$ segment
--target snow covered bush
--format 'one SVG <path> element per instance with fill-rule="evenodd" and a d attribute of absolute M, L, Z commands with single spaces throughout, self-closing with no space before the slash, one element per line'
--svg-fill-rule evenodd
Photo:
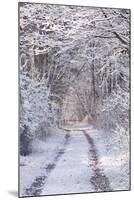
<path fill-rule="evenodd" d="M 20 141 L 22 145 L 21 144 L 21 149 L 23 149 L 23 144 L 25 146 L 24 151 L 27 149 L 31 141 L 38 137 L 45 138 L 45 137 L 48 133 L 48 129 L 51 123 L 53 123 L 52 120 L 53 115 L 51 109 L 50 111 L 49 96 L 49 90 L 46 86 L 46 82 L 44 78 L 40 80 L 32 79 L 27 74 L 23 72 L 20 76 L 20 103 L 21 101 L 20 112 L 21 116 L 20 117 L 20 128 L 21 132 Z M 23 150 L 21 151 L 23 155 Z M 26 151 L 29 152 L 29 150 Z"/>

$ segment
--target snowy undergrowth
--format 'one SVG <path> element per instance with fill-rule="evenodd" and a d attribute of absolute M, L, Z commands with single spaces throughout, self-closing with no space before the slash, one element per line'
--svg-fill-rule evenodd
<path fill-rule="evenodd" d="M 45 167 L 49 164 L 53 163 L 53 161 L 57 153 L 62 145 L 63 145 L 65 136 L 65 131 L 61 131 L 57 129 L 55 129 L 51 135 L 44 141 L 42 141 L 38 139 L 35 140 L 32 145 L 33 146 L 32 150 L 33 148 L 32 154 L 31 154 L 27 156 L 21 156 L 20 159 L 20 186 L 21 191 L 20 192 L 21 196 L 25 195 L 25 190 L 31 186 L 31 185 L 34 181 L 36 177 L 40 176 L 45 174 Z"/>
<path fill-rule="evenodd" d="M 109 179 L 112 190 L 128 190 L 129 188 L 129 149 L 128 136 L 127 136 L 122 139 L 122 135 L 126 135 L 121 131 L 126 131 L 121 129 L 119 133 L 119 129 L 115 129 L 117 130 L 111 134 L 107 132 L 95 130 L 96 129 L 90 129 L 88 132 L 93 139 L 98 150 L 99 159 L 99 163 L 102 168 Z"/>

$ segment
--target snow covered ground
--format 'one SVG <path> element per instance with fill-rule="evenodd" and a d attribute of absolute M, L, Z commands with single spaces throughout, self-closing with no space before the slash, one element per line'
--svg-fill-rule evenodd
<path fill-rule="evenodd" d="M 62 146 L 64 142 L 65 138 L 66 132 L 62 130 L 61 132 L 59 129 L 58 134 L 56 130 L 55 131 L 50 137 L 48 137 L 46 141 L 44 141 L 36 140 L 33 144 L 33 148 L 35 149 L 32 154 L 31 154 L 28 156 L 21 156 L 20 159 L 20 196 L 25 196 L 29 195 L 30 197 L 30 194 L 26 194 L 26 189 L 30 188 L 31 185 L 37 177 L 42 176 L 46 173 L 46 167 L 53 162 L 55 156 L 58 152 Z"/>
<path fill-rule="evenodd" d="M 72 129 L 68 127 L 69 131 L 61 130 L 57 133 L 48 138 L 46 142 L 42 142 L 36 141 L 34 145 L 41 146 L 29 156 L 25 157 L 21 157 L 20 178 L 20 196 L 33 196 L 46 195 L 57 194 L 74 193 L 93 192 L 102 191 L 125 190 L 129 190 L 129 177 L 128 154 L 126 151 L 122 151 L 118 146 L 118 143 L 115 142 L 115 138 L 112 138 L 109 134 L 96 130 L 91 126 L 81 126 L 81 131 L 79 124 L 78 129 L 73 127 Z"/>
<path fill-rule="evenodd" d="M 89 166 L 89 162 L 87 154 L 88 154 L 88 145 L 86 139 L 81 131 L 73 132 L 74 131 L 70 132 L 71 135 L 70 142 L 68 145 L 64 154 L 61 158 L 57 164 L 57 167 L 54 169 L 50 175 L 46 185 L 43 190 L 41 194 L 43 195 L 46 194 L 59 194 L 72 193 L 76 193 L 89 192 L 87 191 L 93 192 L 94 188 L 90 182 L 90 178 L 93 174 L 92 170 Z"/>

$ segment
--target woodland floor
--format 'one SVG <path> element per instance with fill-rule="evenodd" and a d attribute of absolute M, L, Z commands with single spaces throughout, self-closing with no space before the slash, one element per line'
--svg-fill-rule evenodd
<path fill-rule="evenodd" d="M 20 177 L 20 196 L 35 196 L 44 195 L 63 194 L 74 193 L 97 192 L 103 191 L 124 190 L 129 190 L 129 178 L 126 172 L 128 166 L 126 166 L 127 161 L 124 156 L 123 162 L 121 155 L 114 155 L 118 152 L 111 151 L 107 151 L 110 146 L 107 146 L 108 142 L 108 138 L 105 134 L 100 132 L 96 130 L 91 127 L 78 128 L 74 127 L 72 129 L 66 126 L 65 130 L 62 130 L 58 139 L 58 135 L 52 136 L 46 145 L 45 149 L 39 150 L 38 154 L 34 153 L 30 158 L 23 157 L 21 158 Z"/>

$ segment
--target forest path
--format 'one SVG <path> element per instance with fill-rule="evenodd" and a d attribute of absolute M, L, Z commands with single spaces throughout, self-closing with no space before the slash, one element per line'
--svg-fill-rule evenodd
<path fill-rule="evenodd" d="M 111 190 L 109 181 L 105 174 L 100 163 L 98 152 L 94 141 L 95 137 L 99 136 L 90 136 L 90 131 L 94 131 L 88 127 L 86 128 L 81 128 L 83 129 L 78 128 L 71 130 L 66 130 L 67 132 L 63 145 L 61 146 L 52 163 L 44 167 L 44 175 L 38 176 L 34 181 L 29 188 L 27 188 L 25 192 L 29 196 L 49 195 L 56 194 L 79 193 L 90 192 L 105 191 L 109 191 Z"/>
<path fill-rule="evenodd" d="M 82 131 L 70 131 L 70 135 L 71 135 L 70 141 L 67 146 L 65 150 L 64 154 L 59 160 L 54 170 L 51 171 L 51 173 L 48 178 L 46 184 L 44 184 L 44 188 L 41 193 L 43 195 L 56 194 L 77 193 L 81 193 L 91 191 L 89 192 L 94 191 L 94 187 L 92 183 L 91 184 L 90 179 L 93 175 L 92 169 L 89 165 L 88 154 L 89 149 L 87 140 Z"/>

